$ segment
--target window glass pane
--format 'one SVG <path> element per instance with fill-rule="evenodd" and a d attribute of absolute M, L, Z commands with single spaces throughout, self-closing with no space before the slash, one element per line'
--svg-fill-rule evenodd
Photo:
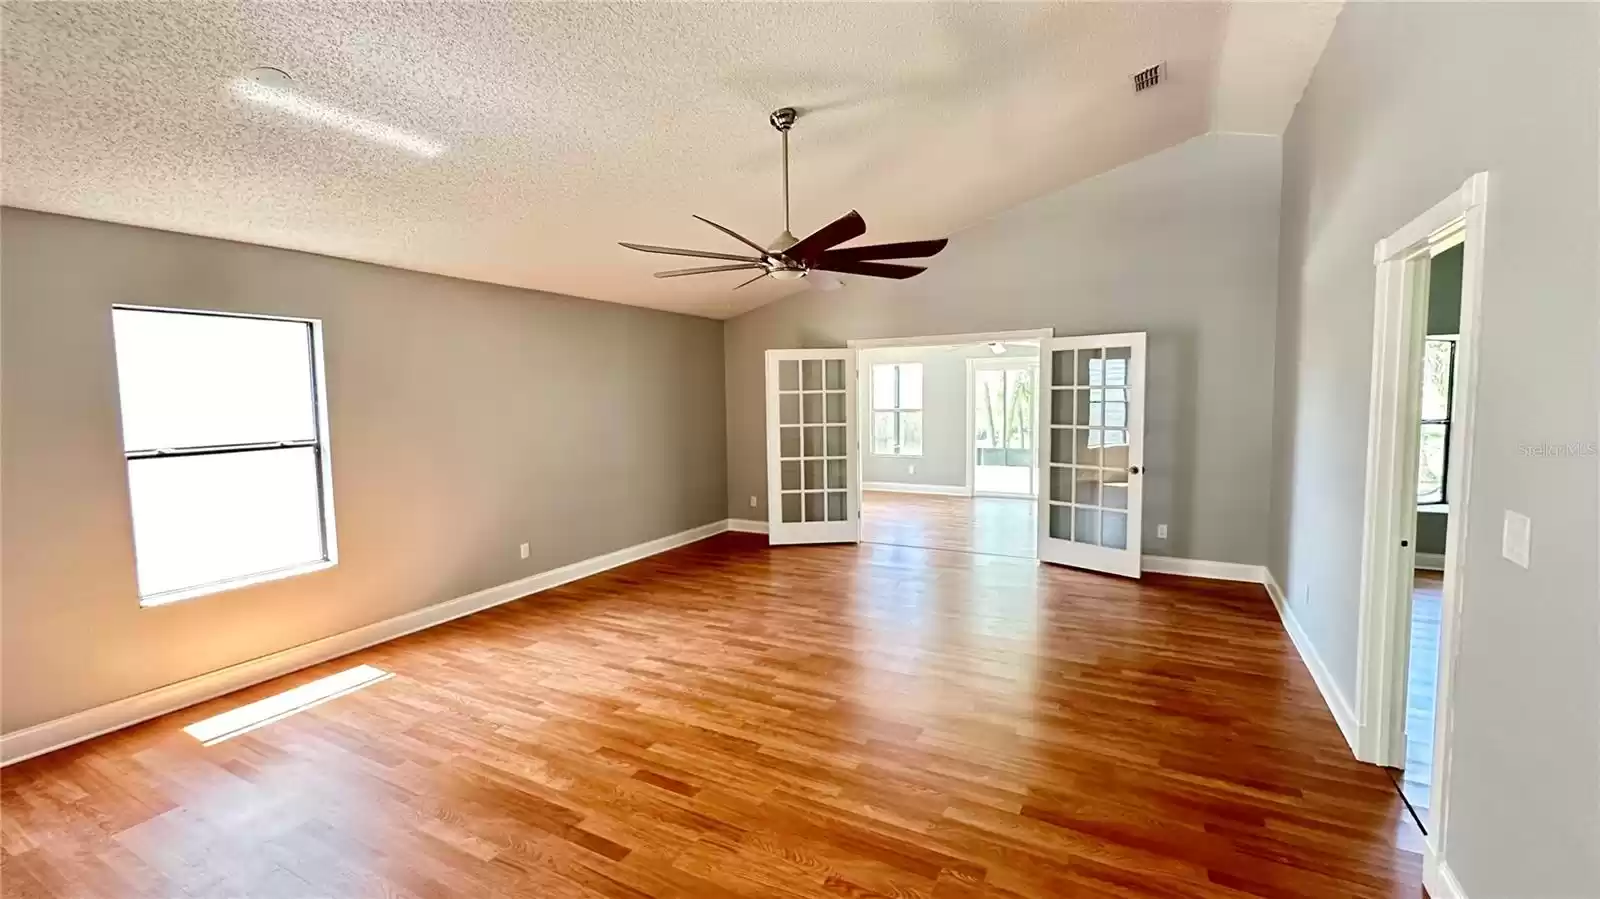
<path fill-rule="evenodd" d="M 1418 502 L 1422 504 L 1445 502 L 1444 488 L 1447 426 L 1443 424 L 1422 424 L 1421 429 L 1418 480 Z"/>
<path fill-rule="evenodd" d="M 135 459 L 128 461 L 139 589 L 143 597 L 318 561 L 325 557 L 318 486 L 320 477 L 315 449 L 298 447 L 205 455 Z"/>
<path fill-rule="evenodd" d="M 1442 421 L 1450 416 L 1449 404 L 1452 361 L 1455 341 L 1430 339 L 1425 342 L 1421 404 L 1421 420 Z"/>
<path fill-rule="evenodd" d="M 113 321 L 125 448 L 130 451 L 169 448 L 315 439 L 317 430 L 314 399 L 309 325 L 303 322 L 125 309 L 115 309 Z"/>
<path fill-rule="evenodd" d="M 880 364 L 872 366 L 872 384 L 873 406 L 874 410 L 892 410 L 895 406 L 895 365 Z"/>
<path fill-rule="evenodd" d="M 900 454 L 905 455 L 921 455 L 923 450 L 922 427 L 922 411 L 908 411 L 899 413 L 901 417 L 901 439 Z"/>
<path fill-rule="evenodd" d="M 918 410 L 922 408 L 923 393 L 922 388 L 922 363 L 908 363 L 898 366 L 900 373 L 899 396 L 899 408 Z"/>
<path fill-rule="evenodd" d="M 895 450 L 894 417 L 895 412 L 873 412 L 873 452 L 879 454 L 893 454 Z"/>

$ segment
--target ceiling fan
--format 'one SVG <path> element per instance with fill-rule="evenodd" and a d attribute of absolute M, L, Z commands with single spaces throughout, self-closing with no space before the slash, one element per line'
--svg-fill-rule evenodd
<path fill-rule="evenodd" d="M 832 272 L 904 280 L 925 271 L 925 267 L 880 261 L 934 256 L 947 246 L 946 238 L 883 244 L 843 247 L 839 245 L 865 234 L 867 225 L 858 212 L 852 211 L 802 239 L 796 239 L 790 231 L 788 133 L 798 115 L 794 108 L 786 107 L 771 112 L 769 122 L 782 135 L 783 161 L 784 230 L 767 248 L 725 227 L 698 215 L 693 216 L 747 246 L 756 255 L 747 255 L 619 242 L 622 247 L 649 253 L 723 260 L 728 264 L 658 272 L 654 276 L 660 278 L 737 271 L 760 271 L 752 278 L 736 286 L 736 290 L 767 277 L 777 280 L 797 280 L 815 272 Z"/>

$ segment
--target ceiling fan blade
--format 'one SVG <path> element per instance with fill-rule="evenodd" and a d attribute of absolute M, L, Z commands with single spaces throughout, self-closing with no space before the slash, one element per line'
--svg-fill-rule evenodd
<path fill-rule="evenodd" d="M 725 260 L 752 263 L 758 263 L 761 259 L 717 252 L 675 248 L 638 244 L 619 241 L 619 245 L 633 250 L 650 253 Z"/>
<path fill-rule="evenodd" d="M 845 261 L 854 261 L 929 257 L 937 254 L 947 246 L 948 239 L 924 240 L 837 248 L 825 252 L 821 258 Z"/>
<path fill-rule="evenodd" d="M 759 254 L 763 256 L 768 255 L 768 250 L 755 242 L 723 226 L 701 216 L 695 215 L 693 217 L 709 225 L 752 248 Z"/>
<path fill-rule="evenodd" d="M 865 261 L 830 261 L 825 259 L 811 267 L 815 270 L 897 279 L 906 279 L 926 271 L 925 267 Z"/>
<path fill-rule="evenodd" d="M 763 273 L 752 278 L 736 286 L 734 290 L 740 289 L 764 278 L 767 277 L 767 273 L 763 271 Z"/>
<path fill-rule="evenodd" d="M 825 252 L 842 243 L 860 236 L 866 232 L 866 224 L 858 212 L 852 211 L 804 238 L 784 252 L 785 256 L 809 266 Z"/>
<path fill-rule="evenodd" d="M 654 273 L 655 278 L 669 278 L 693 275 L 765 268 L 758 262 L 735 264 L 665 271 Z"/>

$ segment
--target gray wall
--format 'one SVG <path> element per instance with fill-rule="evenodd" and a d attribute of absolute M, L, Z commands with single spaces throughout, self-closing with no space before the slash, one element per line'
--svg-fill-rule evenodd
<path fill-rule="evenodd" d="M 3 385 L 2 581 L 3 729 L 7 732 L 575 561 L 720 519 L 726 506 L 721 322 L 420 274 L 305 254 L 6 208 L 2 211 Z M 120 302 L 307 316 L 324 320 L 340 564 L 332 570 L 146 610 L 138 607 L 112 345 L 110 306 Z M 531 542 L 531 559 L 518 557 L 521 542 Z"/>
<path fill-rule="evenodd" d="M 849 339 L 1053 327 L 1059 335 L 1149 331 L 1144 544 L 1151 553 L 1254 564 L 1266 561 L 1280 145 L 1276 137 L 1211 135 L 1192 140 L 1001 214 L 957 235 L 924 275 L 904 282 L 855 281 L 842 290 L 799 294 L 732 319 L 726 325 L 730 514 L 765 518 L 763 351 L 769 348 L 842 346 Z M 1158 523 L 1170 524 L 1169 540 L 1154 539 Z M 758 496 L 759 509 L 748 508 L 750 495 Z"/>
<path fill-rule="evenodd" d="M 1596 456 L 1600 335 L 1597 331 L 1600 127 L 1600 6 L 1593 4 L 1352 3 L 1346 6 L 1285 138 L 1272 570 L 1342 690 L 1354 697 L 1362 512 L 1374 289 L 1373 244 L 1444 198 L 1476 171 L 1490 171 L 1476 449 L 1469 477 L 1474 516 L 1463 535 L 1467 569 L 1456 674 L 1452 781 L 1448 784 L 1447 861 L 1473 899 L 1600 897 L 1600 590 L 1595 559 L 1600 540 L 1600 470 Z M 1525 570 L 1501 558 L 1499 543 L 1505 508 L 1532 516 L 1532 568 Z M 1579 456 L 1540 457 L 1526 451 L 1529 444 L 1581 444 Z"/>
<path fill-rule="evenodd" d="M 1037 348 L 1008 347 L 1003 357 L 993 354 L 985 345 L 888 348 L 864 351 L 858 355 L 862 433 L 862 480 L 868 483 L 881 482 L 960 487 L 966 486 L 968 459 L 973 443 L 967 431 L 968 373 L 967 360 L 1018 357 L 1037 359 Z M 870 378 L 872 364 L 906 361 L 922 363 L 924 382 L 924 443 L 922 457 L 877 456 L 871 453 L 870 425 L 871 417 Z"/>

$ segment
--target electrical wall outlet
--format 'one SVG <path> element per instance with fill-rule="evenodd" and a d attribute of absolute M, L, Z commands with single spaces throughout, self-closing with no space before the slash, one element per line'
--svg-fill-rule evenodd
<path fill-rule="evenodd" d="M 528 559 L 530 555 L 530 543 L 522 543 L 520 546 L 520 557 L 523 559 Z"/>
<path fill-rule="evenodd" d="M 1157 539 L 1165 540 L 1168 536 L 1168 528 L 1166 524 L 1162 523 L 1157 525 L 1156 534 Z"/>
<path fill-rule="evenodd" d="M 916 467 L 915 463 L 909 463 L 908 466 L 908 474 L 916 474 Z"/>
<path fill-rule="evenodd" d="M 749 498 L 749 508 L 756 508 L 758 504 L 758 500 L 756 495 L 751 495 Z"/>

